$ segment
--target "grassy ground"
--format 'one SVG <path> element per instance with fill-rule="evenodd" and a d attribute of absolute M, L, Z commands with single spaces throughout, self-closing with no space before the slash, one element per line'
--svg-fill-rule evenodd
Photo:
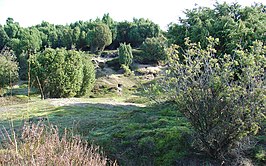
<path fill-rule="evenodd" d="M 0 98 L 0 126 L 9 127 L 11 122 L 19 132 L 25 121 L 31 121 L 36 122 L 42 119 L 46 123 L 51 123 L 57 125 L 62 132 L 66 128 L 72 131 L 88 141 L 101 146 L 108 157 L 118 160 L 120 165 L 186 165 L 216 165 L 212 161 L 204 157 L 192 156 L 190 146 L 191 142 L 190 133 L 192 132 L 191 127 L 185 118 L 170 105 L 156 105 L 150 106 L 146 104 L 147 99 L 131 93 L 138 86 L 132 81 L 136 78 L 130 78 L 119 75 L 110 75 L 99 78 L 97 83 L 103 91 L 94 96 L 95 98 L 80 98 L 58 99 L 51 99 L 41 100 L 39 94 L 33 93 L 30 101 L 26 96 L 25 85 L 13 89 L 13 97 Z M 265 152 L 264 148 L 265 136 L 263 133 L 260 139 L 261 144 L 254 153 L 261 162 L 265 161 Z M 113 88 L 118 83 L 122 83 L 125 88 L 123 95 L 116 94 Z"/>
<path fill-rule="evenodd" d="M 186 154 L 188 148 L 185 137 L 190 131 L 187 121 L 180 115 L 170 109 L 154 107 L 147 107 L 143 104 L 123 103 L 121 98 L 81 99 L 54 99 L 40 100 L 36 99 L 26 103 L 16 104 L 4 107 L 0 112 L 0 125 L 8 127 L 11 120 L 18 129 L 26 120 L 37 121 L 42 118 L 47 119 L 50 123 L 58 125 L 60 129 L 68 128 L 79 134 L 84 138 L 101 146 L 107 155 L 118 160 L 121 165 L 162 165 L 172 165 L 173 162 Z"/>

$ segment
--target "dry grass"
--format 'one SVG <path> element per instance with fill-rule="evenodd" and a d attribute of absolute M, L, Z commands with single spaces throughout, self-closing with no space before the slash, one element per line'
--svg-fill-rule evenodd
<path fill-rule="evenodd" d="M 0 165 L 25 165 L 29 166 L 50 165 L 63 165 L 67 166 L 78 165 L 97 166 L 112 165 L 117 165 L 116 162 L 113 163 L 104 156 L 98 147 L 90 145 L 86 141 L 82 141 L 80 137 L 76 136 L 72 136 L 70 132 L 65 131 L 62 137 L 59 136 L 59 132 L 56 126 L 49 125 L 49 126 L 39 123 L 37 124 L 25 124 L 21 132 L 16 132 L 12 128 L 10 132 L 6 129 L 1 130 L 2 140 L 0 147 Z"/>

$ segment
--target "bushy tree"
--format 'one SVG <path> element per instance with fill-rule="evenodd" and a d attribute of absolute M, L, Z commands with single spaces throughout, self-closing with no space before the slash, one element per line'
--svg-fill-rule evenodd
<path fill-rule="evenodd" d="M 41 39 L 41 35 L 39 31 L 35 28 L 22 28 L 19 30 L 19 34 L 16 36 L 19 38 L 14 38 L 9 41 L 9 44 L 12 49 L 15 53 L 18 58 L 19 64 L 20 69 L 19 72 L 20 79 L 25 80 L 27 80 L 28 76 L 28 64 L 27 60 L 29 59 L 30 55 L 40 50 L 42 43 Z"/>
<path fill-rule="evenodd" d="M 2 50 L 0 54 L 0 95 L 2 95 L 1 93 L 2 89 L 14 82 L 18 80 L 18 63 L 16 62 L 16 58 L 12 52 L 8 50 Z"/>
<path fill-rule="evenodd" d="M 129 35 L 132 46 L 137 47 L 139 47 L 145 40 L 147 38 L 159 37 L 160 33 L 161 35 L 161 31 L 160 26 L 151 21 L 150 20 L 141 18 L 139 19 L 134 18 L 133 21 L 133 25 L 129 33 Z"/>
<path fill-rule="evenodd" d="M 80 34 L 81 32 L 79 27 L 75 27 L 72 32 L 72 41 L 74 46 L 77 46 L 78 43 L 80 38 Z"/>
<path fill-rule="evenodd" d="M 118 22 L 116 28 L 117 26 L 117 34 L 116 41 L 118 46 L 117 47 L 119 46 L 119 43 L 127 43 L 127 44 L 131 42 L 130 39 L 129 34 L 131 29 L 133 25 L 133 23 L 126 21 L 122 21 L 124 22 Z"/>
<path fill-rule="evenodd" d="M 90 58 L 89 58 L 85 55 L 84 54 L 82 58 L 83 68 L 83 78 L 80 91 L 79 90 L 78 96 L 84 96 L 89 95 L 94 85 L 95 81 L 95 68 Z"/>
<path fill-rule="evenodd" d="M 42 51 L 45 48 L 49 47 L 54 48 L 58 47 L 58 39 L 57 30 L 55 26 L 54 25 L 44 21 L 39 25 L 34 26 L 39 30 L 41 34 L 42 44 Z"/>
<path fill-rule="evenodd" d="M 98 23 L 100 24 L 96 24 L 93 30 L 91 30 L 88 32 L 87 41 L 88 42 L 92 52 L 102 52 L 106 46 L 110 45 L 112 42 L 112 33 L 108 26 L 106 24 Z"/>
<path fill-rule="evenodd" d="M 7 18 L 6 23 L 6 25 L 4 25 L 4 29 L 7 34 L 9 38 L 16 38 L 19 32 L 20 27 L 19 24 L 20 23 L 14 22 L 14 19 L 12 18 Z"/>
<path fill-rule="evenodd" d="M 0 50 L 2 50 L 7 43 L 9 39 L 9 38 L 5 31 L 4 32 L 4 28 L 0 25 Z"/>
<path fill-rule="evenodd" d="M 117 29 L 116 27 L 117 23 L 110 17 L 109 13 L 105 14 L 104 14 L 101 21 L 108 26 L 112 33 L 112 40 L 113 42 L 116 38 L 117 34 Z"/>
<path fill-rule="evenodd" d="M 132 47 L 139 47 L 145 40 L 147 38 L 159 37 L 160 33 L 161 35 L 161 30 L 159 26 L 151 21 L 142 18 L 138 19 L 134 18 L 133 22 L 124 21 L 122 22 L 118 22 L 116 28 L 117 26 L 117 37 L 115 41 L 116 42 L 119 44 L 120 43 L 124 43 L 131 44 Z"/>
<path fill-rule="evenodd" d="M 40 50 L 42 44 L 41 35 L 37 28 L 31 28 L 29 29 L 21 29 L 18 37 L 20 41 L 19 45 L 20 49 L 20 52 L 17 54 L 21 54 L 23 51 L 27 53 L 34 53 Z"/>
<path fill-rule="evenodd" d="M 163 37 L 158 37 L 156 38 L 147 38 L 143 43 L 140 48 L 143 50 L 143 58 L 146 62 L 147 63 L 153 63 L 168 59 L 167 58 L 167 48 L 168 46 L 167 39 Z"/>
<path fill-rule="evenodd" d="M 170 41 L 180 46 L 185 50 L 184 39 L 187 37 L 189 37 L 191 41 L 196 43 L 200 42 L 202 47 L 206 48 L 208 42 L 205 37 L 212 36 L 218 38 L 220 42 L 216 47 L 218 54 L 230 53 L 239 46 L 245 49 L 249 49 L 253 42 L 257 40 L 265 41 L 266 22 L 265 11 L 265 5 L 261 4 L 256 4 L 253 6 L 242 7 L 236 3 L 231 4 L 223 3 L 216 3 L 213 9 L 206 7 L 199 7 L 191 9 L 185 11 L 186 18 L 180 18 L 179 23 L 170 25 L 168 31 L 167 36 Z"/>
<path fill-rule="evenodd" d="M 62 47 L 64 47 L 68 49 L 71 49 L 73 46 L 74 45 L 72 39 L 72 34 L 73 36 L 72 31 L 69 27 L 64 27 L 63 31 L 62 31 L 63 33 L 61 34 L 63 34 L 61 39 L 62 45 Z"/>
<path fill-rule="evenodd" d="M 133 60 L 132 49 L 130 45 L 131 44 L 120 43 L 120 45 L 118 49 L 119 61 L 120 64 L 122 69 L 124 70 L 124 75 L 127 76 L 131 75 L 132 73 L 129 67 Z"/>
<path fill-rule="evenodd" d="M 177 105 L 178 110 L 184 114 L 190 122 L 195 130 L 197 138 L 196 144 L 204 151 L 211 156 L 216 158 L 223 159 L 227 156 L 232 149 L 236 147 L 236 142 L 241 140 L 244 137 L 258 132 L 261 118 L 265 118 L 266 102 L 265 77 L 266 59 L 265 55 L 266 51 L 266 47 L 260 42 L 254 42 L 249 51 L 238 49 L 233 55 L 224 54 L 222 58 L 217 58 L 216 54 L 215 43 L 218 41 L 213 38 L 208 38 L 209 45 L 203 50 L 199 44 L 191 43 L 187 39 L 186 42 L 187 49 L 182 56 L 178 51 L 178 47 L 172 47 L 169 52 L 170 56 L 169 69 L 165 80 L 161 80 L 161 93 L 165 94 L 166 99 L 174 101 Z"/>
<path fill-rule="evenodd" d="M 119 61 L 120 64 L 123 65 L 129 66 L 132 62 L 133 58 L 132 52 L 132 48 L 131 48 L 130 44 L 121 43 L 118 49 Z"/>
<path fill-rule="evenodd" d="M 32 72 L 34 77 L 38 77 L 40 81 L 41 87 L 44 93 L 45 97 L 53 97 L 57 98 L 64 97 L 71 97 L 79 95 L 85 95 L 89 93 L 91 87 L 94 82 L 95 72 L 93 67 L 91 63 L 86 60 L 80 52 L 72 50 L 67 51 L 66 49 L 53 49 L 49 48 L 44 51 L 35 55 L 32 60 Z M 36 85 L 38 89 L 40 85 Z"/>

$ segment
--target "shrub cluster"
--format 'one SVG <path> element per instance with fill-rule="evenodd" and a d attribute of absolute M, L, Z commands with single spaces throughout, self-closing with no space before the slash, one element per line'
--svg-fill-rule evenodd
<path fill-rule="evenodd" d="M 151 63 L 157 63 L 160 61 L 166 60 L 167 58 L 167 50 L 168 46 L 167 39 L 163 37 L 155 37 L 151 38 L 147 38 L 143 43 L 140 48 L 143 50 L 143 57 L 146 62 Z"/>
<path fill-rule="evenodd" d="M 133 57 L 132 53 L 132 49 L 130 45 L 130 44 L 121 43 L 118 49 L 119 61 L 120 64 L 123 65 L 129 66 L 132 62 Z"/>
<path fill-rule="evenodd" d="M 209 155 L 215 158 L 222 159 L 227 158 L 231 151 L 237 147 L 237 142 L 242 140 L 244 137 L 258 133 L 261 118 L 265 118 L 265 93 L 265 67 L 266 69 L 265 48 L 261 42 L 254 42 L 250 52 L 239 49 L 234 55 L 224 55 L 218 58 L 214 47 L 217 40 L 212 38 L 208 38 L 209 43 L 206 49 L 202 49 L 199 44 L 192 43 L 188 40 L 185 41 L 188 48 L 183 54 L 179 54 L 178 47 L 171 47 L 169 54 L 170 55 L 169 66 L 165 80 L 161 80 L 161 84 L 155 90 L 164 95 L 165 99 L 174 101 L 177 105 L 179 111 L 183 113 L 185 117 L 189 120 L 196 132 L 196 142 L 198 147 Z"/>
<path fill-rule="evenodd" d="M 130 45 L 130 44 L 121 43 L 118 49 L 119 61 L 120 64 L 122 69 L 124 70 L 124 74 L 126 75 L 130 75 L 131 73 L 131 71 L 129 67 L 133 61 L 132 49 Z"/>
<path fill-rule="evenodd" d="M 52 97 L 56 98 L 65 97 L 70 97 L 77 96 L 88 95 L 93 86 L 95 79 L 95 72 L 94 67 L 92 63 L 83 53 L 76 51 L 72 50 L 60 49 L 53 49 L 49 48 L 44 51 L 35 55 L 31 60 L 32 66 L 32 73 L 34 78 L 39 79 L 39 84 L 35 83 L 35 87 L 41 88 L 44 94 L 44 97 Z"/>
<path fill-rule="evenodd" d="M 99 147 L 93 146 L 88 144 L 88 142 L 81 140 L 81 138 L 77 136 L 71 136 L 71 133 L 65 131 L 62 137 L 59 136 L 59 132 L 57 127 L 52 125 L 48 126 L 39 123 L 37 124 L 25 124 L 21 134 L 14 132 L 10 133 L 5 128 L 2 132 L 2 142 L 0 148 L 0 165 L 26 165 L 30 166 L 41 165 L 91 165 L 89 166 L 95 165 L 99 166 L 112 165 L 117 165 L 116 162 L 112 163 L 105 157 L 99 149 Z"/>

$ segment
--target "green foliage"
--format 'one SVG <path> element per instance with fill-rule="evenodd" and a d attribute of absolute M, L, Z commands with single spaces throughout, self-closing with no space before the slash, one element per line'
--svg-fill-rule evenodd
<path fill-rule="evenodd" d="M 57 97 L 55 98 L 64 97 L 72 97 L 78 95 L 87 95 L 90 91 L 92 85 L 93 85 L 95 76 L 94 72 L 94 68 L 91 63 L 83 57 L 82 53 L 73 50 L 57 49 L 56 50 L 48 48 L 43 52 L 35 55 L 32 60 L 32 72 L 35 78 L 38 75 L 45 97 Z M 39 89 L 38 85 L 35 86 Z"/>
<path fill-rule="evenodd" d="M 124 76 L 129 76 L 133 74 L 129 67 L 130 66 L 128 66 L 124 64 L 122 64 L 121 67 L 123 70 Z"/>
<path fill-rule="evenodd" d="M 105 14 L 104 14 L 101 21 L 108 26 L 112 33 L 112 40 L 113 42 L 116 38 L 117 34 L 116 22 L 110 17 L 109 13 Z"/>
<path fill-rule="evenodd" d="M 82 59 L 83 67 L 83 80 L 81 86 L 81 88 L 78 94 L 80 96 L 84 96 L 89 95 L 94 85 L 95 81 L 95 68 L 92 62 L 91 61 L 90 57 L 89 59 L 86 55 L 84 56 L 83 54 L 83 61 Z"/>
<path fill-rule="evenodd" d="M 184 157 L 187 153 L 188 149 L 189 149 L 188 140 L 186 140 L 185 133 L 188 134 L 189 132 L 184 129 L 177 127 L 171 127 L 173 128 L 169 128 L 166 130 L 162 130 L 161 133 L 157 133 L 156 138 L 157 136 L 156 145 L 157 149 L 161 149 L 160 150 L 161 155 L 157 155 L 159 156 L 156 158 L 156 164 L 159 165 L 173 165 L 173 162 L 175 159 Z M 177 143 L 178 141 L 178 145 Z"/>
<path fill-rule="evenodd" d="M 162 37 L 159 37 L 155 38 L 147 38 L 143 43 L 141 46 L 141 48 L 143 51 L 143 57 L 146 61 L 146 63 L 153 63 L 165 60 L 167 59 L 167 48 L 168 46 L 166 38 Z"/>
<path fill-rule="evenodd" d="M 11 38 L 7 44 L 15 53 L 19 62 L 19 73 L 20 79 L 25 80 L 27 79 L 28 63 L 27 61 L 30 55 L 40 50 L 42 45 L 41 33 L 35 28 L 20 28 L 19 32 L 18 30 L 17 38 Z"/>
<path fill-rule="evenodd" d="M 134 18 L 133 22 L 128 22 L 126 21 L 117 23 L 117 35 L 116 42 L 121 43 L 126 43 L 130 44 L 134 47 L 139 47 L 143 42 L 146 38 L 158 37 L 160 35 L 161 31 L 160 27 L 156 24 L 149 20 L 146 20 L 142 18 L 138 19 Z"/>
<path fill-rule="evenodd" d="M 18 33 L 20 28 L 19 23 L 13 21 L 15 20 L 12 18 L 7 18 L 6 23 L 6 25 L 4 25 L 4 29 L 9 38 L 13 38 L 17 37 Z"/>
<path fill-rule="evenodd" d="M 171 55 L 166 79 L 161 83 L 159 91 L 166 94 L 167 99 L 176 102 L 179 111 L 183 113 L 189 120 L 196 132 L 198 146 L 208 154 L 213 157 L 222 159 L 227 156 L 234 147 L 235 149 L 235 143 L 248 135 L 255 134 L 258 132 L 260 119 L 265 117 L 265 71 L 266 59 L 265 55 L 266 47 L 260 42 L 254 42 L 250 52 L 240 50 L 236 51 L 234 56 L 230 55 L 224 55 L 223 58 L 216 58 L 216 51 L 214 47 L 217 41 L 212 38 L 208 38 L 209 43 L 206 49 L 202 49 L 199 45 L 192 43 L 187 39 L 186 42 L 188 49 L 181 55 L 184 59 L 180 60 L 180 55 L 176 46 L 171 48 L 169 54 Z M 235 56 L 239 57 L 237 61 Z"/>
<path fill-rule="evenodd" d="M 157 37 L 161 32 L 160 27 L 156 24 L 149 20 L 142 19 L 136 19 L 132 22 L 116 22 L 111 18 L 109 14 L 105 14 L 101 19 L 97 18 L 97 19 L 84 22 L 82 21 L 77 21 L 68 25 L 55 25 L 48 22 L 44 21 L 40 24 L 27 28 L 23 28 L 19 26 L 19 23 L 15 22 L 12 18 L 8 18 L 4 26 L 0 28 L 0 45 L 2 48 L 4 44 L 8 43 L 8 46 L 12 48 L 16 52 L 17 56 L 23 52 L 28 51 L 30 49 L 38 51 L 39 50 L 43 51 L 46 48 L 63 48 L 71 49 L 75 48 L 81 50 L 88 51 L 90 48 L 93 53 L 101 53 L 105 47 L 109 46 L 108 49 L 115 49 L 119 47 L 119 43 L 129 43 L 135 47 L 139 47 L 142 43 L 147 37 Z M 17 45 L 12 42 L 19 41 Z M 36 42 L 31 41 L 35 37 Z M 30 42 L 33 45 L 29 45 Z"/>
<path fill-rule="evenodd" d="M 1 92 L 2 91 L 1 89 L 5 87 L 18 80 L 18 63 L 16 62 L 16 58 L 13 53 L 13 52 L 6 50 L 2 50 L 0 54 L 0 95 L 2 95 Z"/>
<path fill-rule="evenodd" d="M 2 50 L 7 43 L 9 39 L 9 38 L 5 31 L 4 32 L 4 28 L 0 25 L 0 50 Z"/>
<path fill-rule="evenodd" d="M 130 44 L 121 43 L 119 49 L 118 47 L 119 62 L 121 66 L 121 67 L 124 71 L 124 75 L 127 76 L 131 75 L 132 73 L 129 67 L 131 64 L 133 60 L 132 49 L 130 45 Z"/>
<path fill-rule="evenodd" d="M 16 53 L 18 54 L 18 55 L 22 53 L 23 51 L 29 53 L 35 53 L 35 52 L 40 50 L 42 42 L 41 40 L 41 36 L 39 31 L 35 28 L 30 28 L 32 29 L 21 29 L 18 37 L 19 37 L 20 42 L 19 43 L 20 51 Z"/>
<path fill-rule="evenodd" d="M 112 43 L 112 33 L 108 26 L 106 24 L 98 23 L 100 24 L 96 24 L 94 28 L 88 32 L 87 39 L 87 41 L 90 47 L 91 47 L 91 51 L 95 53 L 97 52 L 101 52 L 100 53 L 104 50 L 104 48 Z"/>
<path fill-rule="evenodd" d="M 255 153 L 255 158 L 257 161 L 262 163 L 266 161 L 266 153 L 265 149 L 262 148 L 264 147 L 261 147 L 257 149 Z"/>
<path fill-rule="evenodd" d="M 171 24 L 167 34 L 170 41 L 180 46 L 184 49 L 186 48 L 184 38 L 189 37 L 191 41 L 196 43 L 200 42 L 202 47 L 205 48 L 209 44 L 205 37 L 212 36 L 219 39 L 220 43 L 216 47 L 219 54 L 227 53 L 231 55 L 232 49 L 233 50 L 240 46 L 245 49 L 249 49 L 249 48 L 255 40 L 265 41 L 266 22 L 265 11 L 265 6 L 262 4 L 257 4 L 253 6 L 249 7 L 247 6 L 243 8 L 239 4 L 235 3 L 229 5 L 225 3 L 217 3 L 213 9 L 206 7 L 200 7 L 185 11 L 186 18 L 180 19 L 178 24 Z"/>
<path fill-rule="evenodd" d="M 59 40 L 58 37 L 58 32 L 55 26 L 54 25 L 44 21 L 39 25 L 36 25 L 36 28 L 40 31 L 41 35 L 42 43 L 42 48 L 49 47 L 55 48 L 59 46 L 58 41 Z"/>
<path fill-rule="evenodd" d="M 124 43 L 121 43 L 119 49 L 118 47 L 119 63 L 122 65 L 128 66 L 131 65 L 133 58 L 131 45 L 130 47 L 129 43 L 128 45 Z"/>
<path fill-rule="evenodd" d="M 64 47 L 68 49 L 71 49 L 73 45 L 72 38 L 72 30 L 70 28 L 66 27 L 66 28 L 64 27 L 61 34 L 63 36 L 58 36 L 61 37 L 61 41 L 62 47 Z M 78 36 L 73 36 L 76 37 Z M 76 33 L 75 35 L 77 35 Z"/>
<path fill-rule="evenodd" d="M 77 46 L 77 42 L 78 43 L 80 39 L 81 31 L 79 27 L 75 27 L 72 31 L 72 38 L 71 36 L 73 44 L 73 45 Z"/>
<path fill-rule="evenodd" d="M 132 23 L 131 23 L 127 21 L 123 21 L 125 22 L 121 22 L 117 23 L 117 36 L 116 41 L 118 44 L 121 43 L 130 43 L 129 32 L 132 26 Z"/>

